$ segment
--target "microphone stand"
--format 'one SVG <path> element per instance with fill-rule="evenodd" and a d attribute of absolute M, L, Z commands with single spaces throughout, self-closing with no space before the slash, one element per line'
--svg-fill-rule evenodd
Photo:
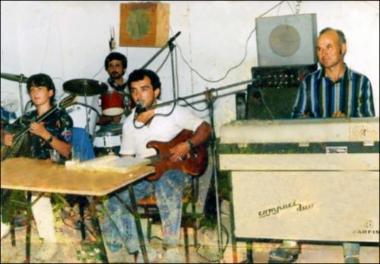
<path fill-rule="evenodd" d="M 206 92 L 201 92 L 183 97 L 178 97 L 172 100 L 160 103 L 161 104 L 154 105 L 150 108 L 144 110 L 147 110 L 153 108 L 157 108 L 166 105 L 179 101 L 184 100 L 190 99 L 199 96 L 206 96 L 206 98 L 195 101 L 188 104 L 195 104 L 205 102 L 209 96 L 213 96 L 212 93 L 216 93 L 216 99 L 220 97 L 222 97 L 234 94 L 239 92 L 246 91 L 246 89 L 247 88 L 234 91 L 220 95 L 217 93 L 220 91 L 230 88 L 245 84 L 249 84 L 253 82 L 255 80 L 253 79 L 249 80 L 248 80 L 228 85 L 217 88 L 215 88 L 207 89 Z M 187 106 L 185 105 L 187 104 L 183 105 L 181 106 Z"/>
<path fill-rule="evenodd" d="M 219 203 L 219 198 L 218 175 L 217 161 L 216 138 L 215 128 L 214 115 L 214 103 L 216 99 L 212 94 L 212 90 L 207 90 L 205 93 L 206 101 L 209 112 L 210 121 L 212 129 L 211 130 L 210 147 L 211 145 L 211 155 L 213 167 L 212 170 L 211 181 L 213 180 L 215 192 L 215 200 L 217 220 L 217 227 L 218 249 L 218 260 L 220 260 L 223 254 L 223 240 L 221 230 L 221 215 Z"/>
<path fill-rule="evenodd" d="M 171 60 L 172 81 L 173 88 L 174 94 L 174 98 L 177 98 L 177 95 L 176 90 L 177 92 L 176 84 L 175 79 L 176 81 L 176 73 L 174 69 L 174 64 L 173 51 L 175 47 L 174 41 L 181 33 L 181 31 L 178 31 L 174 36 L 170 38 L 166 44 L 157 52 L 153 55 L 151 59 L 150 59 L 140 68 L 143 69 L 144 69 L 153 61 L 168 47 L 169 47 L 169 49 Z"/>
<path fill-rule="evenodd" d="M 181 31 L 179 31 L 171 38 L 169 40 L 157 53 L 152 56 L 152 58 L 147 61 L 141 68 L 141 69 L 145 69 L 151 62 L 155 60 L 155 58 L 159 56 L 169 45 L 170 49 L 171 52 L 173 47 L 174 49 L 173 41 L 180 35 Z"/>
<path fill-rule="evenodd" d="M 18 81 L 19 85 L 19 90 L 20 104 L 21 116 L 23 116 L 24 112 L 24 105 L 23 101 L 22 88 L 22 79 L 25 77 L 26 78 L 22 73 L 20 76 L 19 83 Z"/>
<path fill-rule="evenodd" d="M 242 91 L 246 91 L 246 89 L 242 90 L 233 91 L 222 95 L 218 95 L 217 92 L 223 90 L 227 89 L 244 84 L 252 83 L 254 81 L 252 80 L 245 81 L 229 85 L 218 88 L 213 88 L 204 92 L 205 98 L 209 112 L 209 116 L 212 129 L 210 141 L 212 161 L 213 167 L 212 173 L 211 180 L 214 180 L 215 197 L 215 201 L 217 218 L 217 226 L 218 248 L 218 253 L 219 251 L 218 260 L 222 259 L 223 253 L 223 239 L 221 227 L 221 215 L 219 203 L 218 171 L 217 162 L 217 150 L 215 129 L 214 114 L 214 103 L 218 97 L 226 96 L 227 95 L 231 95 Z M 213 93 L 214 92 L 217 94 L 213 95 Z"/>

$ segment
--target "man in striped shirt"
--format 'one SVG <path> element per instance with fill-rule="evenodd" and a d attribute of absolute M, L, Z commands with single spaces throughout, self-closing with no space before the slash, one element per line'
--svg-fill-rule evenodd
<path fill-rule="evenodd" d="M 306 76 L 300 86 L 294 107 L 292 117 L 298 118 L 299 117 L 323 118 L 336 117 L 366 117 L 375 116 L 371 83 L 367 77 L 347 67 L 344 62 L 344 58 L 346 51 L 346 40 L 343 32 L 329 28 L 322 30 L 318 39 L 317 50 L 317 55 L 322 68 Z"/>
<path fill-rule="evenodd" d="M 292 114 L 292 118 L 323 118 L 346 117 L 370 117 L 375 115 L 371 83 L 367 77 L 351 69 L 344 63 L 344 59 L 347 49 L 345 36 L 342 31 L 330 28 L 325 28 L 320 33 L 317 42 L 317 55 L 321 68 L 305 77 L 299 88 Z M 284 240 L 281 246 L 270 252 L 269 263 L 288 263 L 296 260 L 300 251 L 300 247 L 297 241 L 289 240 Z M 359 263 L 360 243 L 343 243 L 345 263 Z"/>

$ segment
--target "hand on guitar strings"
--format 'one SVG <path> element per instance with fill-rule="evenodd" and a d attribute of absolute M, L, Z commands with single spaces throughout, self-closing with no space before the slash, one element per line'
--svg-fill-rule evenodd
<path fill-rule="evenodd" d="M 36 135 L 44 139 L 49 138 L 50 134 L 50 132 L 45 128 L 44 123 L 45 122 L 36 123 L 38 122 L 34 122 L 30 124 L 29 130 L 31 133 Z"/>
<path fill-rule="evenodd" d="M 186 142 L 181 142 L 170 149 L 171 156 L 170 157 L 170 161 L 174 162 L 178 162 L 179 161 L 184 160 L 189 157 L 190 153 L 190 148 L 188 143 Z"/>
<path fill-rule="evenodd" d="M 7 132 L 4 132 L 3 144 L 6 146 L 10 146 L 14 143 L 13 142 L 14 135 Z"/>

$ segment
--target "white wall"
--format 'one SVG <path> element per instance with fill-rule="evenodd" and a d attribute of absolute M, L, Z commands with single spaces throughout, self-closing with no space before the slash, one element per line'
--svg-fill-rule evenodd
<path fill-rule="evenodd" d="M 117 44 L 118 38 L 120 1 L 88 2 L 83 1 L 61 2 L 13 2 L 1 1 L 1 72 L 29 75 L 40 72 L 45 72 L 53 77 L 58 90 L 58 96 L 63 96 L 62 85 L 65 81 L 76 78 L 86 78 L 106 81 L 107 75 L 103 68 L 104 57 L 109 53 L 108 43 L 111 26 L 115 27 Z M 280 2 L 242 1 L 206 2 L 202 1 L 188 2 L 169 2 L 170 6 L 170 36 L 174 35 L 177 31 L 182 31 L 175 44 L 181 48 L 184 57 L 193 68 L 206 78 L 212 80 L 222 79 L 226 71 L 240 62 L 245 52 L 245 43 L 249 34 L 255 28 L 255 18 Z M 300 4 L 300 13 L 317 13 L 318 31 L 327 26 L 341 29 L 345 32 L 348 42 L 348 53 L 345 60 L 349 66 L 367 75 L 373 84 L 377 117 L 379 112 L 379 3 L 364 1 L 347 2 L 343 1 L 307 1 Z M 248 43 L 246 60 L 239 67 L 233 70 L 222 81 L 212 82 L 203 80 L 186 65 L 177 48 L 179 84 L 179 95 L 184 96 L 201 92 L 208 88 L 217 88 L 222 86 L 251 79 L 250 67 L 257 66 L 256 37 L 254 32 Z M 155 48 L 136 48 L 118 47 L 117 51 L 126 54 L 129 60 L 128 73 L 146 63 L 159 49 Z M 217 100 L 215 104 L 215 116 L 217 132 L 221 124 L 235 119 L 234 96 L 229 96 Z M 1 79 L 1 104 L 9 109 L 19 110 L 19 95 L 18 83 Z M 159 73 L 163 83 L 163 100 L 173 99 L 170 59 Z M 265 16 L 292 15 L 296 7 L 296 1 L 285 1 Z M 148 67 L 154 70 L 160 65 L 168 50 L 166 50 Z M 23 99 L 25 104 L 28 98 L 23 84 Z M 199 116 L 208 117 L 208 112 L 201 112 Z M 244 89 L 245 85 L 233 89 Z M 196 104 L 200 109 L 204 104 Z M 195 99 L 204 99 L 203 95 Z"/>

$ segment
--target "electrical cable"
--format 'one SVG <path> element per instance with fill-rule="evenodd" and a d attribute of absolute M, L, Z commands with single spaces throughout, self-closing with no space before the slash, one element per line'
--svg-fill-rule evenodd
<path fill-rule="evenodd" d="M 104 65 L 102 65 L 98 71 L 92 78 L 93 79 L 99 74 L 104 67 Z"/>
<path fill-rule="evenodd" d="M 209 82 L 214 83 L 219 82 L 225 79 L 231 71 L 237 68 L 242 65 L 245 60 L 247 55 L 248 43 L 253 34 L 256 30 L 256 25 L 251 31 L 248 36 L 245 42 L 245 48 L 244 55 L 240 62 L 237 65 L 233 66 L 227 70 L 223 77 L 220 78 L 215 80 L 212 80 L 205 77 L 198 71 L 193 67 L 190 64 L 185 58 L 182 52 L 180 45 L 176 44 L 178 46 L 180 53 L 182 59 L 192 72 L 196 73 L 200 78 L 207 82 Z M 262 17 L 277 7 L 281 5 L 281 4 L 286 1 L 281 1 L 275 5 L 257 17 Z"/>
<path fill-rule="evenodd" d="M 170 112 L 165 114 L 163 113 L 158 113 L 153 115 L 146 123 L 141 126 L 137 126 L 136 123 L 136 118 L 133 119 L 133 124 L 136 129 L 140 129 L 144 127 L 145 125 L 149 124 L 152 119 L 157 116 L 169 116 L 173 113 L 177 103 L 177 102 L 176 100 L 173 104 L 173 105 L 170 111 L 168 111 Z M 153 107 L 154 109 L 154 106 Z"/>
<path fill-rule="evenodd" d="M 291 5 L 289 1 L 286 1 L 287 4 L 291 10 L 294 15 L 295 13 L 295 11 Z"/>
<path fill-rule="evenodd" d="M 274 118 L 273 114 L 268 106 L 265 101 L 263 96 L 259 97 L 261 98 L 261 102 L 262 102 L 265 108 L 269 114 L 271 118 L 271 120 L 274 120 Z M 262 89 L 257 87 L 257 90 L 261 93 L 259 94 L 263 94 L 262 91 Z"/>
<path fill-rule="evenodd" d="M 180 97 L 179 96 L 178 101 L 184 101 L 185 105 L 189 106 L 190 107 L 194 110 L 198 112 L 202 112 L 207 110 L 208 109 L 207 105 L 205 108 L 201 109 L 197 108 L 192 105 L 193 104 L 189 102 L 184 98 Z"/>
<path fill-rule="evenodd" d="M 200 252 L 200 251 L 206 247 L 205 245 L 201 245 L 198 241 L 198 244 L 195 250 L 195 251 L 197 254 L 208 262 L 215 262 L 219 261 L 221 257 L 223 256 L 225 251 L 226 251 L 229 241 L 230 240 L 227 228 L 222 224 L 221 223 L 222 229 L 224 232 L 226 237 L 226 241 L 224 245 L 221 254 L 222 252 L 222 256 L 218 256 L 220 255 L 219 254 L 215 254 L 217 255 L 216 257 L 212 259 L 206 256 Z"/>
<path fill-rule="evenodd" d="M 177 49 L 174 49 L 174 68 L 175 76 L 175 80 L 176 86 L 175 84 L 176 90 L 176 97 L 173 98 L 177 98 L 179 94 L 179 87 L 178 70 L 178 60 Z"/>

